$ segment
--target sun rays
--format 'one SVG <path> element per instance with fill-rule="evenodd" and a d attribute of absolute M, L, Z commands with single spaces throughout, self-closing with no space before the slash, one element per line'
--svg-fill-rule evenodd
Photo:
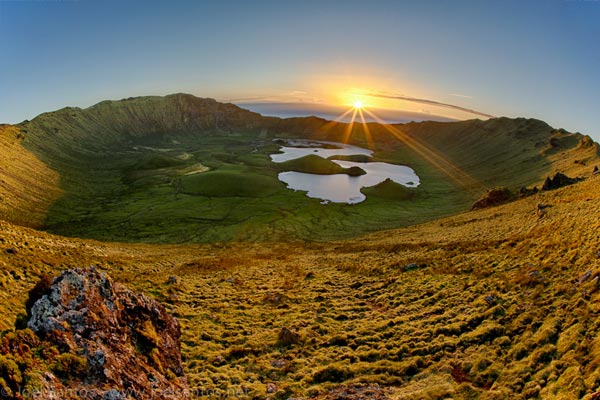
<path fill-rule="evenodd" d="M 341 123 L 345 123 L 346 125 L 343 131 L 342 143 L 348 143 L 353 134 L 363 134 L 365 141 L 369 149 L 375 149 L 376 145 L 371 128 L 382 129 L 387 133 L 402 143 L 413 151 L 444 174 L 459 186 L 468 191 L 480 191 L 484 186 L 476 179 L 455 164 L 439 152 L 434 149 L 421 139 L 402 130 L 402 127 L 398 124 L 391 124 L 378 116 L 374 111 L 369 109 L 361 98 L 355 98 L 352 102 L 352 106 L 333 121 L 324 126 L 324 130 L 329 130 Z M 368 119 L 378 124 L 370 128 Z"/>

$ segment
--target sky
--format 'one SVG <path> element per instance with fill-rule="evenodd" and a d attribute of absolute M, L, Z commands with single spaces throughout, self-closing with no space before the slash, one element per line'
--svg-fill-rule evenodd
<path fill-rule="evenodd" d="M 483 118 L 488 115 L 537 118 L 570 131 L 580 131 L 600 141 L 600 0 L 487 0 L 459 1 L 439 0 L 251 1 L 7 0 L 0 0 L 0 122 L 15 123 L 64 106 L 87 107 L 102 100 L 182 92 L 240 103 L 286 103 L 349 107 L 358 98 L 366 107 L 458 119 Z"/>

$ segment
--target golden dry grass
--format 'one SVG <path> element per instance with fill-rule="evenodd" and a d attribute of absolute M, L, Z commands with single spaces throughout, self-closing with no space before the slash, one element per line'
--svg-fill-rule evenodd
<path fill-rule="evenodd" d="M 9 125 L 0 125 L 0 148 L 2 152 L 0 159 L 0 219 L 9 220 L 22 225 L 37 227 L 41 225 L 51 204 L 60 196 L 61 192 L 59 188 L 59 175 L 22 146 L 23 134 L 19 128 Z"/>
<path fill-rule="evenodd" d="M 545 192 L 504 206 L 467 213 L 413 227 L 378 233 L 353 240 L 322 244 L 288 244 L 135 245 L 68 239 L 0 222 L 0 299 L 3 315 L 0 328 L 9 329 L 23 310 L 27 292 L 43 274 L 96 263 L 116 279 L 163 301 L 180 320 L 183 330 L 182 352 L 191 387 L 213 393 L 244 392 L 248 398 L 314 396 L 340 384 L 378 384 L 390 388 L 389 397 L 398 399 L 463 398 L 547 398 L 568 399 L 587 398 L 600 387 L 600 341 L 596 335 L 600 320 L 600 293 L 597 289 L 600 270 L 600 176 L 596 175 L 581 183 L 552 192 Z M 298 343 L 284 346 L 278 337 L 283 327 L 297 333 Z M 537 212 L 539 202 L 548 206 L 542 218 Z M 176 282 L 169 283 L 169 276 L 177 276 Z"/>

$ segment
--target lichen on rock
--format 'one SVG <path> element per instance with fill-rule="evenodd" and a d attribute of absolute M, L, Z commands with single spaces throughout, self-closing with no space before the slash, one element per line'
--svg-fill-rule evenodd
<path fill-rule="evenodd" d="M 41 364 L 52 370 L 45 372 L 32 392 L 34 398 L 47 398 L 59 392 L 62 399 L 80 398 L 83 392 L 88 399 L 148 399 L 152 398 L 171 399 L 188 399 L 190 396 L 183 370 L 180 353 L 180 325 L 161 304 L 142 294 L 135 293 L 113 281 L 109 276 L 95 268 L 67 270 L 53 280 L 51 285 L 43 290 L 38 287 L 31 291 L 39 298 L 30 300 L 29 318 L 26 330 L 37 336 L 36 347 L 57 349 L 53 352 L 46 352 Z M 8 357 L 14 356 L 7 352 Z"/>

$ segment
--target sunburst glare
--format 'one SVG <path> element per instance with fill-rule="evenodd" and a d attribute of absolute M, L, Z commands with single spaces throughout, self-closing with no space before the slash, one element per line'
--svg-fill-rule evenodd
<path fill-rule="evenodd" d="M 402 142 L 447 176 L 460 185 L 468 190 L 480 190 L 483 185 L 440 153 L 427 145 L 426 143 L 421 143 L 418 138 L 405 134 L 399 127 L 389 123 L 376 115 L 374 109 L 369 109 L 365 104 L 362 99 L 355 98 L 351 103 L 352 106 L 345 112 L 327 125 L 326 130 L 330 129 L 338 123 L 347 123 L 341 141 L 348 144 L 355 129 L 356 122 L 359 122 L 363 132 L 366 146 L 371 149 L 375 149 L 375 141 L 372 133 L 369 127 L 366 114 L 370 120 L 375 122 L 387 132 Z"/>

